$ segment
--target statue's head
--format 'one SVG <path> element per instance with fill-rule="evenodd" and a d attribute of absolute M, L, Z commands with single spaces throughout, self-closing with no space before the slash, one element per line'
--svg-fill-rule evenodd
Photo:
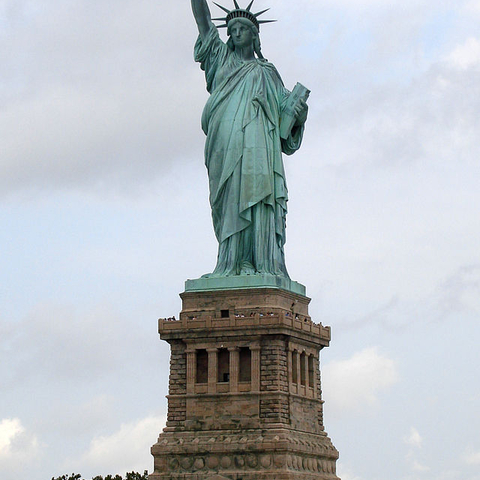
<path fill-rule="evenodd" d="M 218 26 L 218 28 L 227 27 L 229 39 L 227 45 L 234 51 L 236 42 L 233 38 L 234 33 L 239 33 L 235 31 L 244 28 L 245 37 L 252 37 L 251 40 L 255 52 L 259 58 L 263 59 L 261 52 L 259 33 L 260 24 L 273 22 L 275 20 L 259 20 L 258 17 L 269 10 L 267 9 L 257 13 L 251 12 L 251 8 L 255 0 L 251 1 L 245 9 L 240 8 L 237 0 L 233 0 L 236 9 L 230 10 L 218 4 L 215 4 L 226 12 L 227 16 L 223 18 L 217 18 L 213 20 L 220 20 L 226 23 Z"/>
<path fill-rule="evenodd" d="M 229 38 L 227 44 L 231 50 L 235 50 L 236 47 L 246 47 L 252 45 L 256 54 L 260 58 L 264 58 L 261 54 L 261 48 L 258 27 L 252 23 L 249 19 L 240 17 L 241 18 L 234 18 L 228 23 L 227 32 Z"/>

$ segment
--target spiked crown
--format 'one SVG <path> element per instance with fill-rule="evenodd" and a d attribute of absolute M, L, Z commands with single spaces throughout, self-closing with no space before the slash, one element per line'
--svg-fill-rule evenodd
<path fill-rule="evenodd" d="M 234 19 L 239 18 L 243 18 L 247 19 L 254 24 L 257 29 L 259 29 L 260 24 L 267 23 L 275 22 L 277 20 L 259 20 L 258 17 L 268 11 L 270 9 L 266 9 L 257 13 L 252 13 L 251 8 L 254 2 L 254 0 L 251 1 L 249 5 L 245 9 L 241 9 L 238 4 L 237 0 L 233 0 L 236 9 L 230 10 L 224 7 L 215 2 L 212 2 L 228 14 L 226 17 L 212 19 L 216 21 L 222 21 L 226 23 L 219 25 L 218 24 L 218 28 L 223 28 L 228 27 L 229 22 Z"/>

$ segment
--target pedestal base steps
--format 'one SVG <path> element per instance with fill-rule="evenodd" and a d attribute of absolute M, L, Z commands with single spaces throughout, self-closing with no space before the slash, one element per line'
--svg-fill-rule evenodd
<path fill-rule="evenodd" d="M 154 480 L 177 479 L 188 480 L 281 480 L 285 479 L 320 480 L 339 480 L 336 474 L 337 451 L 324 430 L 319 352 L 330 343 L 330 329 L 312 321 L 308 313 L 309 298 L 274 287 L 206 292 L 186 292 L 181 295 L 183 307 L 178 321 L 159 319 L 159 336 L 170 344 L 171 352 L 167 426 L 152 449 L 155 471 L 148 477 Z"/>

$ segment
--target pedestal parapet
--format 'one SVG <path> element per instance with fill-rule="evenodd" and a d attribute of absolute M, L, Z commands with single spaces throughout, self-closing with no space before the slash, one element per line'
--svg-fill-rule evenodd
<path fill-rule="evenodd" d="M 309 298 L 292 292 L 274 288 L 259 288 L 205 292 L 186 292 L 182 294 L 182 310 L 178 321 L 159 319 L 159 336 L 171 345 L 170 375 L 167 426 L 152 449 L 155 469 L 149 478 L 153 480 L 175 479 L 280 480 L 294 479 L 313 480 L 338 479 L 335 468 L 338 453 L 324 430 L 319 352 L 330 343 L 330 328 L 313 322 L 308 313 Z"/>

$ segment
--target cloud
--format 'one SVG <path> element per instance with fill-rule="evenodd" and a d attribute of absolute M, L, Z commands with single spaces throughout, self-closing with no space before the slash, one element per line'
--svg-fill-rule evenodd
<path fill-rule="evenodd" d="M 404 443 L 410 447 L 408 452 L 406 456 L 407 462 L 412 470 L 419 473 L 431 471 L 430 467 L 418 461 L 417 456 L 417 451 L 422 447 L 423 439 L 419 432 L 415 427 L 411 427 L 408 435 L 403 438 Z"/>
<path fill-rule="evenodd" d="M 435 311 L 437 312 L 438 318 L 445 319 L 452 315 L 457 315 L 461 313 L 469 313 L 480 314 L 480 264 L 472 264 L 460 267 L 445 279 L 435 290 L 433 296 L 436 300 Z"/>
<path fill-rule="evenodd" d="M 480 1 L 478 0 L 468 0 L 464 3 L 463 8 L 463 10 L 466 15 L 466 16 L 475 18 L 480 16 Z"/>
<path fill-rule="evenodd" d="M 431 468 L 425 465 L 419 463 L 418 461 L 414 460 L 413 462 L 412 469 L 417 472 L 427 472 L 431 470 Z"/>
<path fill-rule="evenodd" d="M 136 354 L 140 349 L 145 353 L 142 337 L 142 333 L 129 327 L 129 337 L 125 338 L 121 327 L 127 319 L 107 305 L 98 305 L 87 311 L 76 310 L 71 306 L 47 303 L 42 303 L 33 308 L 23 320 L 7 331 L 7 336 L 2 338 L 2 348 L 6 352 L 17 352 L 10 356 L 8 363 L 3 363 L 0 367 L 5 388 L 11 387 L 34 377 L 56 383 L 71 382 L 80 382 L 88 384 L 116 371 L 126 375 L 125 363 L 131 368 L 138 363 L 140 356 Z M 32 364 L 37 368 L 31 369 Z"/>
<path fill-rule="evenodd" d="M 0 423 L 0 455 L 5 456 L 11 453 L 12 442 L 17 435 L 23 433 L 25 430 L 21 423 L 19 419 L 3 419 Z"/>
<path fill-rule="evenodd" d="M 6 475 L 24 467 L 26 463 L 30 464 L 37 462 L 40 452 L 40 445 L 36 435 L 26 429 L 19 418 L 7 418 L 0 421 L 0 476 Z"/>
<path fill-rule="evenodd" d="M 408 445 L 415 448 L 420 448 L 423 440 L 417 429 L 413 427 L 411 427 L 410 432 L 408 436 L 404 437 L 404 442 Z"/>
<path fill-rule="evenodd" d="M 343 464 L 339 462 L 337 464 L 337 475 L 343 480 L 362 480 L 362 478 L 352 473 L 350 469 Z"/>
<path fill-rule="evenodd" d="M 192 139 L 201 140 L 202 135 L 198 127 L 202 101 L 190 87 L 194 75 L 201 83 L 201 75 L 190 56 L 196 32 L 192 26 L 191 35 L 179 35 L 175 22 L 165 22 L 164 18 L 183 18 L 190 8 L 175 2 L 160 6 L 156 1 L 126 2 L 98 1 L 93 4 L 75 0 L 66 4 L 57 0 L 45 0 L 40 7 L 37 2 L 23 2 L 8 11 L 0 63 L 0 142 L 2 146 L 2 164 L 0 168 L 0 195 L 24 189 L 67 188 L 116 188 L 130 184 L 148 182 L 167 171 L 176 158 L 178 162 L 202 146 Z M 188 61 L 179 61 L 174 51 L 183 47 L 186 55 L 190 54 Z M 196 118 L 191 116 L 192 106 L 198 113 Z M 189 142 L 179 141 L 187 135 Z M 188 103 L 189 109 L 178 107 Z"/>
<path fill-rule="evenodd" d="M 378 326 L 387 331 L 398 331 L 409 327 L 413 317 L 417 322 L 428 323 L 435 323 L 444 322 L 456 318 L 468 316 L 474 318 L 478 318 L 480 314 L 480 266 L 475 263 L 458 266 L 454 264 L 456 259 L 451 258 L 452 268 L 448 270 L 448 264 L 444 267 L 448 272 L 434 283 L 435 272 L 442 260 L 438 258 L 436 266 L 429 265 L 430 270 L 423 270 L 422 265 L 411 265 L 411 277 L 417 277 L 411 279 L 407 290 L 402 291 L 402 295 L 397 294 L 369 312 L 360 317 L 355 318 L 355 312 L 348 319 L 341 322 L 344 329 L 359 330 L 369 326 Z M 428 271 L 430 278 L 422 280 L 422 284 L 417 283 Z M 382 295 L 377 288 L 376 293 L 379 299 Z M 372 299 L 373 306 L 378 302 L 377 298 Z M 414 250 L 409 254 L 415 256 Z M 394 284 L 392 279 L 390 287 Z"/>
<path fill-rule="evenodd" d="M 9 11 L 0 68 L 3 83 L 0 89 L 0 141 L 3 153 L 0 169 L 0 195 L 28 189 L 75 188 L 99 190 L 112 189 L 123 192 L 143 186 L 168 172 L 174 163 L 202 157 L 203 135 L 198 127 L 205 97 L 202 74 L 190 57 L 196 32 L 193 21 L 184 30 L 178 29 L 177 22 L 165 22 L 164 18 L 191 19 L 190 5 L 173 1 L 160 7 L 154 0 L 121 3 L 103 0 L 91 4 L 75 0 L 66 4 L 57 0 L 45 0 L 40 8 L 35 2 L 24 2 Z M 464 123 L 472 126 L 471 132 L 441 124 L 445 118 L 458 125 L 454 109 L 463 110 L 462 102 L 455 102 L 431 85 L 416 76 L 415 83 L 405 89 L 404 62 L 400 57 L 402 70 L 393 82 L 378 81 L 386 69 L 385 58 L 399 60 L 398 47 L 412 53 L 413 37 L 409 25 L 420 31 L 428 17 L 415 11 L 417 2 L 366 0 L 359 2 L 345 0 L 340 8 L 372 6 L 389 8 L 389 20 L 368 17 L 368 24 L 342 22 L 334 28 L 318 29 L 315 23 L 300 37 L 293 31 L 281 36 L 279 42 L 301 42 L 304 51 L 311 51 L 312 40 L 329 45 L 328 58 L 311 58 L 311 68 L 303 68 L 313 91 L 309 130 L 319 132 L 318 142 L 310 140 L 312 159 L 322 152 L 322 161 L 337 164 L 398 164 L 422 158 L 432 148 L 432 158 L 456 139 L 466 141 L 465 151 L 476 145 L 477 119 L 466 117 Z M 301 7 L 280 1 L 278 9 L 283 22 L 294 21 L 305 6 L 309 18 L 324 22 L 323 13 L 326 6 L 338 6 L 338 2 L 303 2 Z M 356 37 L 367 27 L 376 39 L 360 59 L 346 59 L 337 48 L 356 48 Z M 287 61 L 280 72 L 293 80 L 298 74 L 298 57 L 293 55 L 294 67 Z M 475 98 L 473 85 L 452 85 L 459 98 Z M 285 49 L 270 41 L 272 50 L 281 62 Z M 420 2 L 425 11 L 432 10 L 428 2 Z M 452 86 L 448 74 L 440 79 Z M 294 10 L 290 16 L 281 9 Z M 394 20 L 395 28 L 385 29 Z"/>
<path fill-rule="evenodd" d="M 466 69 L 480 66 L 480 42 L 476 37 L 471 37 L 466 40 L 464 44 L 460 45 L 453 50 L 448 56 L 447 54 L 446 60 L 454 66 L 462 69 Z"/>
<path fill-rule="evenodd" d="M 385 7 L 394 9 L 398 7 L 413 6 L 426 3 L 424 0 L 406 0 L 402 1 L 398 0 L 317 0 L 314 5 L 321 9 L 332 6 L 346 8 L 361 9 L 371 7 Z M 314 2 L 309 2 L 306 0 L 301 0 L 297 3 L 308 5 Z"/>
<path fill-rule="evenodd" d="M 480 450 L 476 451 L 472 450 L 474 449 L 469 449 L 463 456 L 464 461 L 469 465 L 480 465 Z"/>
<path fill-rule="evenodd" d="M 397 369 L 394 361 L 378 352 L 377 348 L 367 348 L 353 355 L 350 359 L 330 362 L 323 367 L 323 379 L 325 396 L 329 406 L 334 411 L 346 412 L 351 411 L 364 411 L 365 405 L 374 406 L 378 404 L 380 392 L 389 388 L 398 381 Z"/>
<path fill-rule="evenodd" d="M 79 460 L 69 459 L 64 464 L 64 468 L 72 470 L 73 469 L 91 470 L 93 472 L 98 472 L 123 474 L 132 470 L 141 472 L 150 468 L 153 463 L 153 459 L 150 454 L 150 447 L 154 444 L 166 421 L 165 416 L 150 416 L 144 419 L 120 425 L 119 430 L 108 436 L 98 436 L 92 440 L 88 449 Z"/>
<path fill-rule="evenodd" d="M 96 395 L 94 391 L 93 397 L 79 393 L 68 401 L 60 402 L 52 409 L 47 409 L 45 414 L 39 422 L 37 428 L 41 431 L 43 435 L 55 435 L 63 441 L 64 447 L 66 444 L 73 445 L 79 438 L 83 441 L 89 440 L 92 436 L 101 434 L 114 428 L 118 424 L 120 416 L 125 414 L 116 395 L 109 395 L 102 393 Z M 54 397 L 51 402 L 55 402 Z"/>

